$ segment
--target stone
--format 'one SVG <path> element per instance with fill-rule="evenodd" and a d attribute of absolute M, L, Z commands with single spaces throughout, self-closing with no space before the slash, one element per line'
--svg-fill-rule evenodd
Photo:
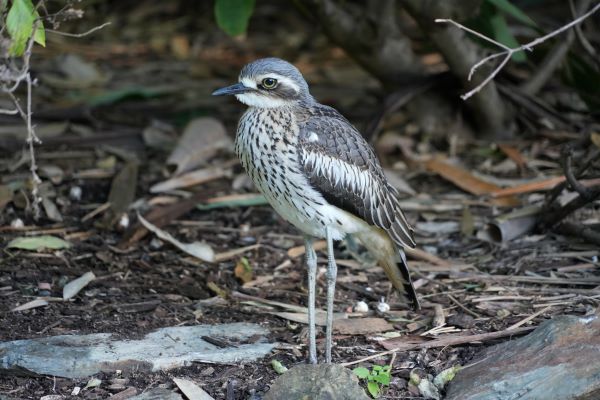
<path fill-rule="evenodd" d="M 279 400 L 283 399 L 312 400 L 368 400 L 369 398 L 363 389 L 359 386 L 357 377 L 348 369 L 336 364 L 320 364 L 316 365 L 302 365 L 294 367 L 284 374 L 276 379 L 269 391 L 265 396 L 263 400 Z"/>
<path fill-rule="evenodd" d="M 541 400 L 592 400 L 600 398 L 600 317 L 596 315 L 587 317 L 561 316 L 544 322 L 529 335 L 494 346 L 485 350 L 479 360 L 473 360 L 468 367 L 459 371 L 454 379 L 450 382 L 445 400 Z"/>
<path fill-rule="evenodd" d="M 223 363 L 235 363 L 254 360 L 267 355 L 276 344 L 265 342 L 268 330 L 256 324 L 244 323 L 234 323 L 218 325 L 200 325 L 184 327 L 166 327 L 149 333 L 140 340 L 118 340 L 107 333 L 84 335 L 66 335 L 6 342 L 0 342 L 0 374 L 17 374 L 22 375 L 39 374 L 71 378 L 82 378 L 102 372 L 113 373 L 116 369 L 125 372 L 150 372 L 171 369 L 188 365 L 194 362 Z M 235 342 L 238 346 L 220 347 L 201 338 L 204 337 L 220 338 L 227 342 Z M 253 343 L 244 344 L 250 337 Z"/>
<path fill-rule="evenodd" d="M 128 400 L 183 400 L 183 397 L 176 393 L 170 390 L 162 388 L 155 388 L 144 392 L 136 396 L 130 397 L 129 396 Z"/>

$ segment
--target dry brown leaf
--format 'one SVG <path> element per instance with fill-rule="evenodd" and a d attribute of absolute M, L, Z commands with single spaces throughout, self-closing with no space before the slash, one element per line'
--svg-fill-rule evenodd
<path fill-rule="evenodd" d="M 253 280 L 254 274 L 253 270 L 249 263 L 248 259 L 246 257 L 242 257 L 236 264 L 234 271 L 235 276 L 240 279 L 244 284 Z"/>
<path fill-rule="evenodd" d="M 495 198 L 496 198 L 537 191 L 550 189 L 557 185 L 561 183 L 565 180 L 565 176 L 561 176 L 542 180 L 541 181 L 531 182 L 516 186 L 502 189 L 500 188 L 491 192 L 490 195 Z"/>
<path fill-rule="evenodd" d="M 167 165 L 175 168 L 174 175 L 178 175 L 191 170 L 204 164 L 212 158 L 218 151 L 232 148 L 232 140 L 227 134 L 225 127 L 220 121 L 214 118 L 205 117 L 195 119 L 189 122 L 184 131 L 176 147 L 167 160 Z"/>
<path fill-rule="evenodd" d="M 426 167 L 457 186 L 462 189 L 472 194 L 480 196 L 489 194 L 502 189 L 499 186 L 482 180 L 466 170 L 439 159 L 431 159 L 425 163 Z M 507 197 L 500 199 L 496 199 L 492 202 L 497 205 L 506 206 L 514 206 L 519 204 L 519 200 L 513 197 Z"/>
<path fill-rule="evenodd" d="M 527 161 L 525 158 L 517 148 L 506 144 L 498 144 L 498 148 L 517 165 L 520 169 L 524 169 L 527 165 Z"/>
<path fill-rule="evenodd" d="M 231 170 L 220 167 L 215 167 L 213 168 L 206 168 L 194 171 L 178 176 L 166 180 L 153 185 L 150 189 L 150 193 L 156 193 L 168 191 L 176 189 L 188 187 L 204 183 L 227 176 L 231 173 Z"/>

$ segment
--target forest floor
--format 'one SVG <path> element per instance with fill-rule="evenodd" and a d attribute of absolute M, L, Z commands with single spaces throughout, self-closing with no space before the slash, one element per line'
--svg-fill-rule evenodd
<path fill-rule="evenodd" d="M 164 372 L 100 373 L 101 385 L 85 390 L 83 397 L 101 399 L 132 386 L 140 393 L 156 387 L 175 388 L 172 377 L 192 379 L 216 399 L 260 398 L 277 375 L 270 362 L 276 359 L 289 368 L 306 361 L 306 325 L 271 314 L 272 308 L 260 307 L 260 298 L 298 306 L 306 306 L 306 276 L 302 254 L 303 237 L 257 198 L 230 149 L 203 139 L 202 125 L 190 128 L 189 121 L 208 116 L 223 122 L 230 140 L 243 107 L 231 99 L 212 99 L 211 91 L 228 83 L 250 54 L 236 59 L 219 48 L 204 50 L 204 58 L 194 58 L 181 36 L 169 44 L 182 61 L 156 57 L 157 49 L 131 45 L 126 54 L 116 45 L 90 46 L 66 38 L 38 53 L 32 62 L 41 84 L 35 90 L 35 124 L 43 144 L 35 147 L 45 201 L 40 219 L 34 220 L 28 201 L 29 159 L 24 149 L 25 132 L 21 121 L 4 117 L 0 135 L 0 184 L 14 192 L 0 207 L 0 340 L 7 341 L 68 334 L 111 333 L 122 339 L 139 338 L 159 327 L 254 322 L 270 330 L 269 340 L 278 344 L 270 356 L 254 362 L 221 365 L 200 363 Z M 335 245 L 339 268 L 335 308 L 357 322 L 334 338 L 333 362 L 367 366 L 392 363 L 392 383 L 383 389 L 382 398 L 422 398 L 417 388 L 409 382 L 410 372 L 434 376 L 448 368 L 471 363 L 482 348 L 527 332 L 512 329 L 537 326 L 543 320 L 564 314 L 585 315 L 593 312 L 600 298 L 599 248 L 566 236 L 528 230 L 515 239 L 494 241 L 484 234 L 492 217 L 543 200 L 545 194 L 525 188 L 512 197 L 494 197 L 493 191 L 561 177 L 560 146 L 577 136 L 573 132 L 541 131 L 539 135 L 500 146 L 460 137 L 458 147 L 439 146 L 400 114 L 388 119 L 376 146 L 395 186 L 403 193 L 402 204 L 415 230 L 419 250 L 408 255 L 423 310 L 416 313 L 398 300 L 383 272 L 361 249 L 342 243 Z M 336 50 L 319 61 L 303 58 L 298 64 L 313 85 L 315 97 L 338 108 L 362 129 L 377 112 L 377 84 Z M 179 183 L 164 190 L 150 189 L 173 176 L 165 161 L 185 127 L 199 130 L 193 150 L 207 152 L 194 168 L 211 177 L 188 186 Z M 0 375 L 0 392 L 13 398 L 34 399 L 57 393 L 68 399 L 75 386 L 84 387 L 89 379 Z M 196 259 L 151 234 L 129 240 L 131 232 L 139 229 L 136 217 L 165 206 L 172 207 L 161 227 L 182 242 L 204 241 L 222 260 L 212 263 Z M 6 247 L 14 238 L 52 235 L 70 242 L 70 248 L 34 251 Z M 61 301 L 64 284 L 92 270 L 96 278 L 70 300 Z M 317 305 L 324 308 L 324 252 L 320 249 Z M 410 349 L 360 362 L 364 358 L 396 347 L 404 342 L 414 343 Z M 469 335 L 504 331 L 504 337 L 470 343 Z M 366 317 L 389 323 L 386 334 L 361 321 Z M 581 210 L 577 219 L 598 223 L 597 210 Z M 13 309 L 39 297 L 48 303 L 19 312 Z M 370 312 L 360 314 L 352 310 L 360 300 L 368 303 Z M 463 344 L 446 346 L 443 339 L 464 337 Z M 376 311 L 382 298 L 391 307 L 389 313 Z M 440 339 L 440 346 L 425 348 L 418 343 Z M 185 198 L 195 198 L 204 207 L 190 207 Z M 323 331 L 319 331 L 319 350 L 322 355 Z"/>

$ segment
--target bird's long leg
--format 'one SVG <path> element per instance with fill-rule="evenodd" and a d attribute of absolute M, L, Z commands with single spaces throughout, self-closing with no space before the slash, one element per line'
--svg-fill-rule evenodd
<path fill-rule="evenodd" d="M 308 270 L 308 289 L 309 293 L 308 304 L 309 344 L 309 361 L 312 365 L 317 363 L 316 344 L 315 312 L 316 285 L 317 263 L 317 257 L 313 245 L 313 240 L 309 237 L 305 237 L 305 245 L 306 263 Z"/>
<path fill-rule="evenodd" d="M 335 288 L 337 273 L 337 267 L 334 256 L 331 230 L 328 226 L 326 229 L 326 237 L 328 253 L 328 262 L 326 275 L 327 281 L 327 309 L 326 344 L 326 363 L 331 363 L 332 338 L 333 322 L 333 316 L 334 312 L 333 309 Z"/>

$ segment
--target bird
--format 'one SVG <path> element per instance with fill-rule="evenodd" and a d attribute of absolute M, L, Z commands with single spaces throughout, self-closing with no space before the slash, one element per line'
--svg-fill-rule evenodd
<path fill-rule="evenodd" d="M 308 272 L 308 363 L 317 364 L 315 313 L 317 258 L 314 247 L 314 239 L 326 239 L 328 256 L 326 273 L 327 299 L 325 362 L 331 363 L 333 316 L 333 305 L 337 272 L 333 244 L 349 235 L 359 240 L 376 258 L 396 290 L 411 302 L 415 311 L 420 308 L 416 292 L 411 280 L 404 249 L 415 247 L 413 231 L 401 209 L 397 191 L 387 180 L 375 152 L 356 128 L 334 108 L 321 104 L 311 95 L 308 84 L 299 70 L 292 64 L 279 58 L 269 57 L 253 61 L 243 67 L 235 84 L 215 90 L 212 94 L 216 96 L 232 95 L 248 107 L 239 120 L 234 147 L 241 164 L 257 188 L 280 216 L 301 231 L 304 235 L 305 261 Z"/>

